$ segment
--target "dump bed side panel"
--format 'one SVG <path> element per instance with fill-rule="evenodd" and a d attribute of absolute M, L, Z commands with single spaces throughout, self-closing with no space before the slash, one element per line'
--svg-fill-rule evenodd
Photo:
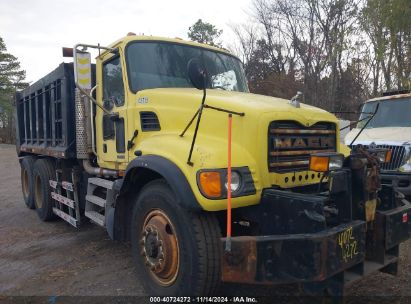
<path fill-rule="evenodd" d="M 53 156 L 59 158 L 75 158 L 76 154 L 75 133 L 75 112 L 74 91 L 75 87 L 74 78 L 73 63 L 62 63 L 53 71 L 24 90 L 16 94 L 17 121 L 16 136 L 17 151 L 19 155 L 29 153 Z"/>

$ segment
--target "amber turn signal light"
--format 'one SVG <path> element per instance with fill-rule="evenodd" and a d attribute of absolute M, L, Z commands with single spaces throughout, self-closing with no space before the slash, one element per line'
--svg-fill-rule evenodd
<path fill-rule="evenodd" d="M 343 165 L 344 160 L 344 156 L 341 154 L 336 153 L 332 154 L 328 154 L 324 153 L 322 154 L 318 153 L 320 154 L 314 154 L 310 156 L 309 168 L 311 171 L 322 172 L 326 172 L 341 169 Z"/>
<path fill-rule="evenodd" d="M 320 156 L 312 155 L 310 159 L 310 169 L 311 171 L 322 172 L 327 172 L 328 170 L 329 159 L 328 156 Z"/>
<path fill-rule="evenodd" d="M 391 161 L 392 155 L 392 150 L 388 150 L 386 154 L 385 161 L 385 163 L 389 163 Z"/>
<path fill-rule="evenodd" d="M 222 196 L 221 181 L 221 176 L 220 172 L 214 171 L 204 171 L 199 174 L 199 185 L 204 195 L 210 198 L 218 198 Z"/>

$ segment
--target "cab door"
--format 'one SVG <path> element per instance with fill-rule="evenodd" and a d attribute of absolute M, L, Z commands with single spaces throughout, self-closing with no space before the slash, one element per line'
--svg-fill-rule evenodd
<path fill-rule="evenodd" d="M 97 96 L 98 102 L 110 113 L 106 113 L 97 107 L 96 123 L 97 135 L 97 152 L 100 166 L 113 169 L 120 170 L 124 169 L 128 160 L 128 155 L 126 147 L 126 142 L 127 132 L 126 128 L 127 124 L 127 106 L 125 96 L 125 91 L 122 61 L 119 51 L 118 54 L 107 54 L 98 66 L 97 72 L 97 76 L 100 76 L 100 81 L 97 81 L 100 85 L 97 90 Z"/>

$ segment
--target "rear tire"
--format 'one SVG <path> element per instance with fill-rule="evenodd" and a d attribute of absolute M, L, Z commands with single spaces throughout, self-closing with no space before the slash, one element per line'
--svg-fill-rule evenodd
<path fill-rule="evenodd" d="M 55 169 L 52 162 L 48 159 L 40 159 L 35 162 L 34 166 L 33 175 L 34 199 L 35 204 L 37 213 L 39 217 L 42 221 L 49 221 L 55 218 L 52 208 L 53 208 L 53 201 L 51 197 L 51 189 L 49 184 L 49 180 L 55 180 Z"/>
<path fill-rule="evenodd" d="M 21 166 L 21 183 L 23 196 L 26 206 L 31 209 L 35 209 L 34 198 L 33 175 L 33 169 L 35 161 L 35 158 L 32 156 L 25 156 L 22 160 L 20 164 Z"/>
<path fill-rule="evenodd" d="M 138 197 L 133 210 L 131 228 L 131 240 L 134 262 L 137 273 L 148 294 L 158 296 L 169 295 L 176 296 L 188 296 L 211 295 L 215 293 L 220 283 L 220 264 L 221 258 L 220 231 L 217 219 L 212 213 L 196 213 L 187 211 L 179 206 L 174 194 L 165 181 L 157 180 L 149 183 L 143 188 Z"/>

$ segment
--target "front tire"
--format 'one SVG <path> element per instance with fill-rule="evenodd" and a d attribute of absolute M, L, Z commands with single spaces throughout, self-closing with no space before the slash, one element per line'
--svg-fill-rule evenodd
<path fill-rule="evenodd" d="M 220 239 L 221 235 L 218 222 L 212 213 L 196 213 L 187 211 L 179 206 L 174 194 L 165 181 L 157 180 L 151 182 L 144 187 L 140 193 L 133 209 L 131 229 L 131 239 L 133 255 L 136 270 L 141 282 L 149 295 L 161 296 L 165 295 L 182 296 L 211 295 L 215 293 L 220 283 L 220 263 L 221 251 Z"/>
<path fill-rule="evenodd" d="M 40 159 L 35 162 L 34 167 L 33 173 L 34 189 L 34 200 L 36 208 L 37 213 L 39 217 L 42 221 L 49 221 L 55 218 L 52 208 L 53 208 L 53 201 L 51 197 L 51 191 L 49 183 L 49 180 L 55 180 L 55 170 L 52 162 L 48 159 Z"/>

